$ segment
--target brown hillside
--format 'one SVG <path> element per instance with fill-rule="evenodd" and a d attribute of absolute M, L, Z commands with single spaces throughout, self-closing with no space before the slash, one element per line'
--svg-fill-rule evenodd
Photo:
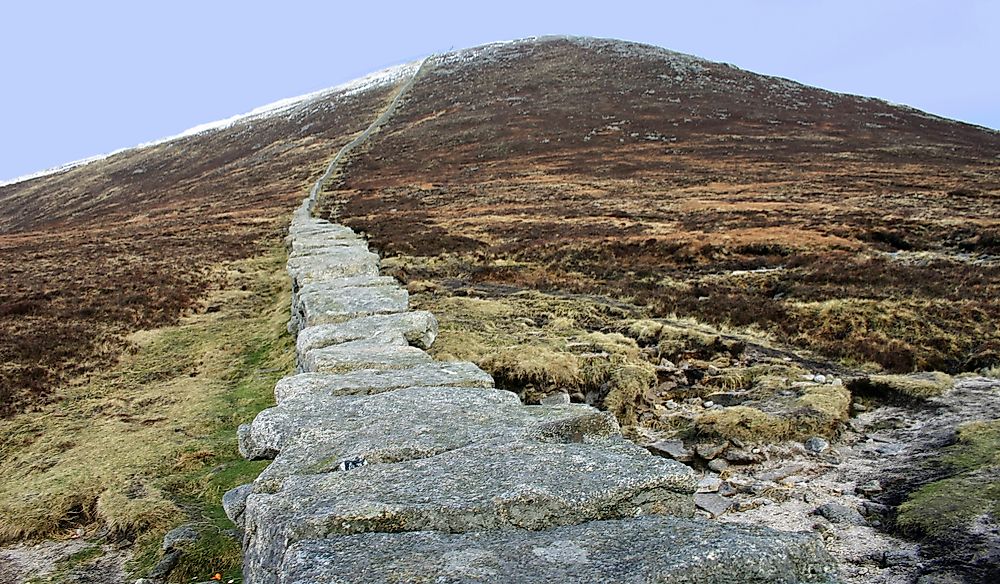
<path fill-rule="evenodd" d="M 366 233 L 385 255 L 404 257 L 399 275 L 407 280 L 431 280 L 453 289 L 488 284 L 533 289 L 606 294 L 648 309 L 652 316 L 683 314 L 716 324 L 756 325 L 781 339 L 856 363 L 873 362 L 895 371 L 931 368 L 958 371 L 991 366 L 1000 356 L 1000 289 L 1000 133 L 872 99 L 833 93 L 648 46 L 591 39 L 550 38 L 487 46 L 437 57 L 390 124 L 354 157 L 342 182 L 327 194 L 327 213 Z"/>
<path fill-rule="evenodd" d="M 242 121 L 226 128 L 125 152 L 71 170 L 0 188 L 0 417 L 14 413 L 51 395 L 54 388 L 115 362 L 125 345 L 125 334 L 171 323 L 195 306 L 213 283 L 213 268 L 226 261 L 250 257 L 280 243 L 291 210 L 300 203 L 308 184 L 320 174 L 329 158 L 357 132 L 365 128 L 393 94 L 394 83 L 350 93 L 336 91 L 273 115 Z"/>

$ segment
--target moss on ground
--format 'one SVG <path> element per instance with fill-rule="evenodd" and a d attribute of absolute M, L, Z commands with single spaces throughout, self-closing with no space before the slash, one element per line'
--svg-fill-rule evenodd
<path fill-rule="evenodd" d="M 966 423 L 959 427 L 957 443 L 943 450 L 936 461 L 946 476 L 916 489 L 898 508 L 897 525 L 904 530 L 921 535 L 941 536 L 951 531 L 965 527 L 982 514 L 1000 515 L 1000 421 Z"/>
<path fill-rule="evenodd" d="M 71 390 L 55 405 L 0 422 L 0 516 L 18 518 L 0 523 L 0 541 L 61 536 L 82 527 L 91 535 L 107 526 L 104 537 L 113 541 L 135 541 L 135 555 L 128 569 L 140 576 L 157 562 L 162 535 L 173 526 L 193 522 L 204 535 L 171 575 L 172 581 L 204 580 L 219 571 L 227 579 L 240 577 L 240 543 L 228 532 L 234 528 L 221 509 L 221 493 L 256 477 L 266 463 L 245 461 L 238 455 L 235 428 L 273 403 L 273 385 L 294 366 L 292 341 L 286 332 L 288 291 L 284 252 L 276 249 L 266 256 L 228 264 L 221 275 L 225 284 L 210 294 L 204 311 L 183 320 L 181 324 L 132 336 L 134 349 L 116 367 Z"/>

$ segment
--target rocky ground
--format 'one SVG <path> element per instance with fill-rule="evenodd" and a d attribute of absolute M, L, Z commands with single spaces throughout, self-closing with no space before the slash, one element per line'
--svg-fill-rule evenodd
<path fill-rule="evenodd" d="M 0 548 L 0 582 L 13 584 L 25 582 L 36 583 L 56 582 L 78 584 L 120 584 L 128 580 L 125 574 L 124 565 L 129 556 L 127 550 L 105 545 L 96 545 L 81 537 L 62 541 L 46 541 Z"/>
<path fill-rule="evenodd" d="M 739 440 L 699 442 L 657 439 L 651 432 L 642 437 L 652 451 L 689 463 L 702 473 L 696 500 L 702 513 L 723 522 L 770 526 L 782 530 L 820 532 L 829 552 L 839 561 L 845 583 L 982 582 L 997 574 L 998 538 L 994 519 L 981 517 L 961 534 L 952 532 L 950 546 L 928 537 L 922 543 L 893 534 L 894 506 L 918 486 L 934 478 L 921 461 L 934 457 L 940 447 L 954 442 L 956 427 L 977 420 L 994 420 L 1000 417 L 1000 380 L 980 377 L 960 378 L 951 392 L 912 406 L 886 405 L 869 408 L 856 402 L 857 411 L 841 434 L 832 442 L 819 437 L 761 447 L 747 447 Z"/>

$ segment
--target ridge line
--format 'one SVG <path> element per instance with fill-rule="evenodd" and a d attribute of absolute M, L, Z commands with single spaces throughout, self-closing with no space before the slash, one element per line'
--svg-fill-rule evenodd
<path fill-rule="evenodd" d="M 430 55 L 421 60 L 419 65 L 412 76 L 399 89 L 391 102 L 368 127 L 348 143 L 341 148 L 330 162 L 322 176 L 313 184 L 306 199 L 306 204 L 309 215 L 313 213 L 319 195 L 326 183 L 333 175 L 341 161 L 355 148 L 368 139 L 373 134 L 388 122 L 397 109 L 403 99 L 410 90 L 420 75 L 424 72 L 425 68 L 434 55 Z"/>

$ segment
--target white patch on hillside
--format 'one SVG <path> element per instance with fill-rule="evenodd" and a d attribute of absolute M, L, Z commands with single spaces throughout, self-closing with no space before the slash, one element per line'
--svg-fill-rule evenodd
<path fill-rule="evenodd" d="M 198 125 L 175 135 L 127 148 L 70 162 L 44 170 L 0 182 L 1 187 L 63 172 L 125 152 L 150 147 L 212 131 L 228 128 L 234 125 L 274 116 L 323 99 L 349 97 L 369 90 L 388 85 L 413 74 L 420 62 L 414 62 L 388 68 L 334 87 L 299 96 L 283 99 L 225 119 Z"/>

